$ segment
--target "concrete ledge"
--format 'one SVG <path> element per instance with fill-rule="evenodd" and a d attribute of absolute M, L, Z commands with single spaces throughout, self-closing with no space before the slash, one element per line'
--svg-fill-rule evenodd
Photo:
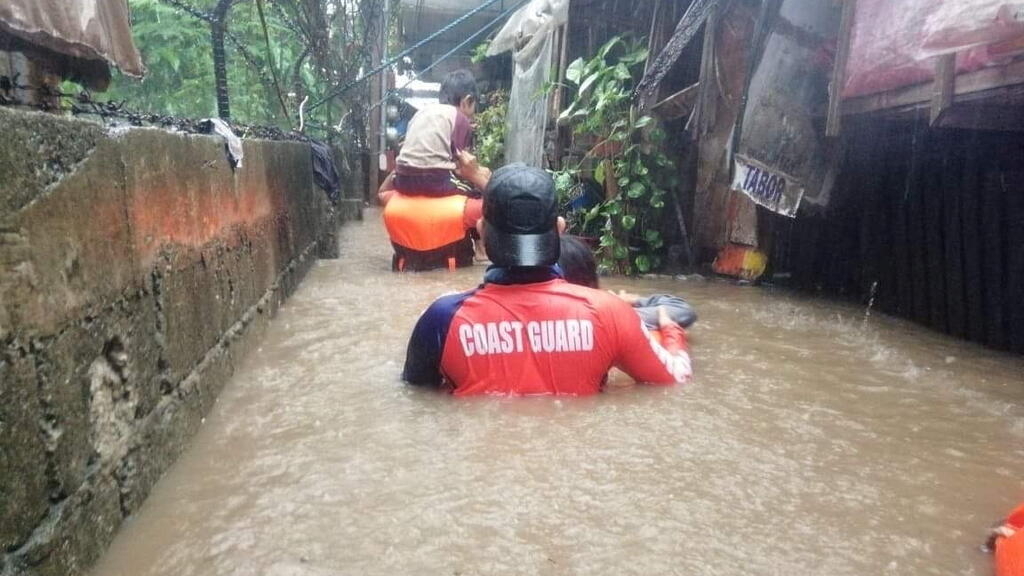
<path fill-rule="evenodd" d="M 231 374 L 317 258 L 336 255 L 339 217 L 361 217 L 361 204 L 334 209 L 313 184 L 309 146 L 293 142 L 246 141 L 243 167 L 232 171 L 218 138 L 136 129 L 109 136 L 93 123 L 0 109 L 0 125 L 15 127 L 0 145 L 0 173 L 13 175 L 0 182 L 0 513 L 0 574 L 76 574 L 86 570 L 106 548 L 123 519 L 137 509 L 160 476 L 185 447 Z"/>

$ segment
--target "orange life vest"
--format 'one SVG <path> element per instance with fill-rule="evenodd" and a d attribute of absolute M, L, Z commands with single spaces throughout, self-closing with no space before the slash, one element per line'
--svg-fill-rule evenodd
<path fill-rule="evenodd" d="M 1015 509 L 1008 517 L 1005 525 L 1016 531 L 1012 536 L 998 538 L 995 543 L 995 564 L 997 576 L 1024 576 L 1024 503 Z"/>
<path fill-rule="evenodd" d="M 472 241 L 464 223 L 464 214 L 468 197 L 460 194 L 441 197 L 407 195 L 397 192 L 392 195 L 384 209 L 383 216 L 385 225 L 395 251 L 392 268 L 398 271 L 444 268 L 453 268 L 472 265 L 473 251 Z"/>

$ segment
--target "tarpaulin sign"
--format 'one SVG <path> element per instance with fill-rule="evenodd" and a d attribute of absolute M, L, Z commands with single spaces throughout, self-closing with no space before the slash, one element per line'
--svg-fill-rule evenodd
<path fill-rule="evenodd" d="M 735 168 L 732 189 L 744 193 L 759 205 L 774 212 L 790 217 L 795 217 L 804 193 L 803 187 L 786 177 L 738 154 L 735 158 Z"/>

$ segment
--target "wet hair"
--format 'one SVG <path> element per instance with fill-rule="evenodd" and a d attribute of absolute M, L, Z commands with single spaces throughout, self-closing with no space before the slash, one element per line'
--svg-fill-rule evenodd
<path fill-rule="evenodd" d="M 478 101 L 476 81 L 473 75 L 469 70 L 461 69 L 449 73 L 444 79 L 440 88 L 439 99 L 440 103 L 458 106 L 466 96 L 471 97 L 474 101 Z"/>
<path fill-rule="evenodd" d="M 571 283 L 598 289 L 599 284 L 597 272 L 597 264 L 591 249 L 579 238 L 575 236 L 564 235 L 560 237 L 561 254 L 558 260 L 558 265 L 562 269 L 565 280 Z"/>

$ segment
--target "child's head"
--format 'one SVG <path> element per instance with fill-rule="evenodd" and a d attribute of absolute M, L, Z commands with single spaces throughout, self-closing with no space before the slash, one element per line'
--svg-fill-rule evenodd
<path fill-rule="evenodd" d="M 558 265 L 562 269 L 565 280 L 571 283 L 595 288 L 599 286 L 596 261 L 590 248 L 579 238 L 575 236 L 563 235 L 560 239 L 560 256 L 558 260 Z"/>
<path fill-rule="evenodd" d="M 444 79 L 440 87 L 439 100 L 441 104 L 448 104 L 456 107 L 471 120 L 475 114 L 476 105 L 478 97 L 475 79 L 471 72 L 463 68 L 449 73 Z"/>

